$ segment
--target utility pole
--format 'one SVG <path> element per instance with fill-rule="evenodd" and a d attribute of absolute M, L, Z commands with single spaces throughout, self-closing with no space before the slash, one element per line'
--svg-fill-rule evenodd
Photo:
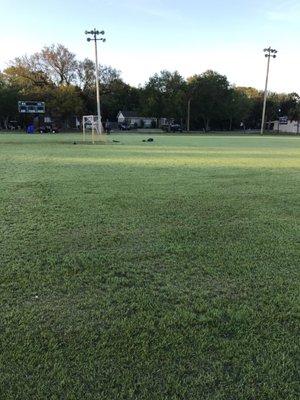
<path fill-rule="evenodd" d="M 276 58 L 277 50 L 273 49 L 270 47 L 264 49 L 265 57 L 268 58 L 267 65 L 267 70 L 266 79 L 264 96 L 263 109 L 262 117 L 261 130 L 261 135 L 263 135 L 264 131 L 266 109 L 266 107 L 268 92 L 269 70 L 270 72 L 270 59 L 272 58 Z"/>
<path fill-rule="evenodd" d="M 99 31 L 94 28 L 94 30 L 89 31 L 85 31 L 86 36 L 87 35 L 92 35 L 92 38 L 88 36 L 87 40 L 88 42 L 93 41 L 94 41 L 95 49 L 95 67 L 96 87 L 97 109 L 97 113 L 98 119 L 97 123 L 98 127 L 98 131 L 101 135 L 102 133 L 101 110 L 100 107 L 100 99 L 99 78 L 99 71 L 98 58 L 98 54 L 97 41 L 107 42 L 106 41 L 106 39 L 102 37 L 99 38 L 98 36 L 101 35 L 103 36 L 106 33 L 103 31 Z"/>

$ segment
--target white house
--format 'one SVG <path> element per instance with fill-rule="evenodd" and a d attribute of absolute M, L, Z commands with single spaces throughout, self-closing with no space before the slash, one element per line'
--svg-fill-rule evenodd
<path fill-rule="evenodd" d="M 279 121 L 275 121 L 274 124 L 273 130 L 274 132 L 283 133 L 292 133 L 299 134 L 300 132 L 300 121 L 293 121 L 287 120 L 283 123 Z"/>
<path fill-rule="evenodd" d="M 138 116 L 138 113 L 130 111 L 119 111 L 118 115 L 117 116 L 118 125 L 125 125 L 132 128 L 136 127 L 137 128 L 153 128 L 157 126 L 157 118 L 151 117 L 144 117 Z"/>

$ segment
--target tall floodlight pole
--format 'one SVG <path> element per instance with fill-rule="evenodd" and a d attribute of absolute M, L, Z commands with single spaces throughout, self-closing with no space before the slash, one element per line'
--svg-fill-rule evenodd
<path fill-rule="evenodd" d="M 268 91 L 269 72 L 270 70 L 270 62 L 271 58 L 276 58 L 277 50 L 273 49 L 270 47 L 264 49 L 265 57 L 268 58 L 267 65 L 267 70 L 266 79 L 264 96 L 263 109 L 262 117 L 261 130 L 261 134 L 265 133 L 264 132 L 265 119 Z"/>
<path fill-rule="evenodd" d="M 95 67 L 96 87 L 97 109 L 98 122 L 97 120 L 98 127 L 98 131 L 101 135 L 102 133 L 101 113 L 100 104 L 100 100 L 99 79 L 99 71 L 98 58 L 98 54 L 97 41 L 101 41 L 105 43 L 106 39 L 102 37 L 97 37 L 100 35 L 104 36 L 105 32 L 103 31 L 99 31 L 94 28 L 93 30 L 89 31 L 85 31 L 86 36 L 87 35 L 91 35 L 93 37 L 88 37 L 87 42 L 94 41 L 95 49 Z"/>

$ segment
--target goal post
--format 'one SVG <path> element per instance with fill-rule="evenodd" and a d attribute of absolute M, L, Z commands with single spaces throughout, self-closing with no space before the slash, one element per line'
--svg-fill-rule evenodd
<path fill-rule="evenodd" d="M 83 116 L 82 120 L 83 134 L 83 141 L 86 141 L 87 135 L 87 134 L 91 133 L 91 139 L 93 144 L 97 141 L 105 142 L 105 132 L 102 125 L 102 122 L 98 123 L 98 116 L 93 115 L 89 115 L 87 116 Z"/>

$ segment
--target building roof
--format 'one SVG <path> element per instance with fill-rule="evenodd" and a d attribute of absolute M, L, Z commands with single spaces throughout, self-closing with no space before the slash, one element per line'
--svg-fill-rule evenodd
<path fill-rule="evenodd" d="M 145 117 L 138 114 L 138 112 L 132 111 L 119 111 L 119 112 L 117 116 L 118 119 L 121 113 L 124 118 L 133 118 L 148 120 L 155 120 L 158 118 L 154 117 Z"/>
<path fill-rule="evenodd" d="M 120 111 L 119 114 L 122 113 L 122 115 L 126 118 L 132 118 L 137 117 L 137 118 L 139 117 L 137 112 L 133 111 Z"/>

